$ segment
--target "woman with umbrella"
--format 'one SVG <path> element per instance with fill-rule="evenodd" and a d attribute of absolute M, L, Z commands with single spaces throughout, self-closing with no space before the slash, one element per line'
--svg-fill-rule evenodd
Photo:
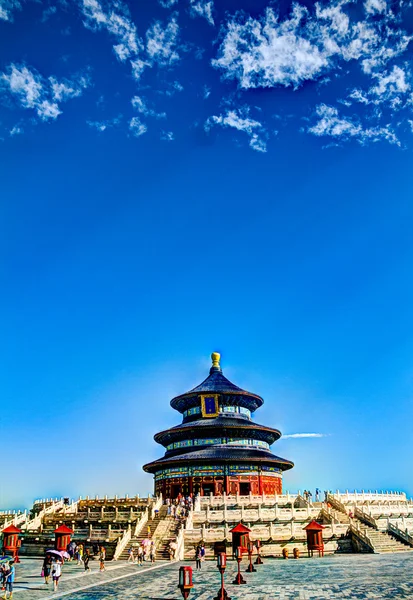
<path fill-rule="evenodd" d="M 46 555 L 44 559 L 43 566 L 42 572 L 43 570 L 43 576 L 45 580 L 45 584 L 48 584 L 50 576 L 52 564 L 52 558 L 50 554 L 46 554 Z"/>

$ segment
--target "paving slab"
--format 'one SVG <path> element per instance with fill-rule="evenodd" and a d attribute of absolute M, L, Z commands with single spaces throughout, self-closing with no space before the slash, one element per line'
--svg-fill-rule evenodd
<path fill-rule="evenodd" d="M 227 591 L 232 600 L 370 600 L 374 599 L 385 600 L 413 599 L 413 557 L 410 552 L 384 555 L 352 555 L 293 560 L 266 559 L 264 564 L 257 567 L 257 573 L 245 573 L 246 562 L 241 565 L 248 585 L 238 586 L 232 584 L 236 573 L 236 563 L 229 560 L 225 578 Z M 147 564 L 141 568 L 136 565 L 121 563 L 108 563 L 107 572 L 98 573 L 98 565 L 92 565 L 92 573 L 84 575 L 76 565 L 66 563 L 58 593 L 54 594 L 51 585 L 45 586 L 39 576 L 42 564 L 39 560 L 37 565 L 18 566 L 15 600 L 49 600 L 68 597 L 72 600 L 178 600 L 181 596 L 177 586 L 179 565 L 192 563 L 157 563 L 153 566 Z M 212 600 L 218 592 L 220 577 L 213 561 L 204 562 L 201 571 L 194 571 L 194 587 L 189 598 L 196 600 Z"/>

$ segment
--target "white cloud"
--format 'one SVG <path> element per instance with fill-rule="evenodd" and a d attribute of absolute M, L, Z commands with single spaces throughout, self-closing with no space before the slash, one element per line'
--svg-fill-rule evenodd
<path fill-rule="evenodd" d="M 206 85 L 204 85 L 203 90 L 203 98 L 206 99 L 210 96 L 211 92 L 211 88 Z"/>
<path fill-rule="evenodd" d="M 68 81 L 67 79 L 59 81 L 54 77 L 50 77 L 49 80 L 51 84 L 52 90 L 53 99 L 58 102 L 65 101 L 72 98 L 80 96 L 85 88 L 89 86 L 90 84 L 89 78 L 82 76 L 75 82 Z"/>
<path fill-rule="evenodd" d="M 214 116 L 209 117 L 204 126 L 206 131 L 210 130 L 212 126 L 219 125 L 225 128 L 229 127 L 243 132 L 247 134 L 249 138 L 249 146 L 255 150 L 262 152 L 266 152 L 265 132 L 261 123 L 249 117 L 249 109 L 244 107 L 244 108 L 237 110 L 227 110 L 224 115 Z"/>
<path fill-rule="evenodd" d="M 13 126 L 9 133 L 11 137 L 22 134 L 24 130 L 23 129 L 23 128 L 17 125 L 16 125 L 14 126 Z"/>
<path fill-rule="evenodd" d="M 0 20 L 9 21 L 13 21 L 13 12 L 17 10 L 21 10 L 22 6 L 21 2 L 18 0 L 0 0 Z"/>
<path fill-rule="evenodd" d="M 135 25 L 130 18 L 127 6 L 120 2 L 113 2 L 106 11 L 98 0 L 82 0 L 81 5 L 81 9 L 85 18 L 84 25 L 92 30 L 101 29 L 106 29 L 110 34 L 116 38 L 117 43 L 113 47 L 115 53 L 120 61 L 124 61 L 129 58 L 136 56 L 142 47 L 142 43 L 137 34 L 137 30 Z"/>
<path fill-rule="evenodd" d="M 365 105 L 372 105 L 376 106 L 383 105 L 388 105 L 391 109 L 396 110 L 406 107 L 411 101 L 411 82 L 412 78 L 411 73 L 407 66 L 402 68 L 394 64 L 392 71 L 382 71 L 372 74 L 372 79 L 374 83 L 368 90 L 364 90 L 357 88 L 350 93 L 347 99 L 342 102 L 349 107 L 353 101 Z"/>
<path fill-rule="evenodd" d="M 162 66 L 170 66 L 179 60 L 178 48 L 177 44 L 179 35 L 179 27 L 175 15 L 173 15 L 166 27 L 163 27 L 160 21 L 156 21 L 146 32 L 146 47 L 147 53 L 151 60 Z"/>
<path fill-rule="evenodd" d="M 267 8 L 262 18 L 254 18 L 240 12 L 229 19 L 222 32 L 223 39 L 219 48 L 217 58 L 212 61 L 213 66 L 220 69 L 224 78 L 237 80 L 241 89 L 284 86 L 298 87 L 306 81 L 314 80 L 335 69 L 340 69 L 343 62 L 358 61 L 362 72 L 369 74 L 384 67 L 388 62 L 401 54 L 406 50 L 411 38 L 407 33 L 394 27 L 393 18 L 385 15 L 378 18 L 366 16 L 366 20 L 351 20 L 344 9 L 351 0 L 333 0 L 324 6 L 316 2 L 313 12 L 298 3 L 294 4 L 290 15 L 281 20 L 273 8 Z"/>
<path fill-rule="evenodd" d="M 358 121 L 353 118 L 340 116 L 336 108 L 325 104 L 319 104 L 316 109 L 316 113 L 318 120 L 315 124 L 308 128 L 307 131 L 317 136 L 326 136 L 345 141 L 353 139 L 364 145 L 369 142 L 386 141 L 393 144 L 401 145 L 393 129 L 388 125 L 381 127 L 380 126 L 364 128 Z"/>
<path fill-rule="evenodd" d="M 54 13 L 55 15 L 57 11 L 57 7 L 55 6 L 50 6 L 50 7 L 44 10 L 42 15 L 41 22 L 46 22 Z"/>
<path fill-rule="evenodd" d="M 172 141 L 175 139 L 174 134 L 172 131 L 162 131 L 161 136 L 161 140 L 168 141 Z"/>
<path fill-rule="evenodd" d="M 131 101 L 132 105 L 137 111 L 145 116 L 149 117 L 162 118 L 166 118 L 166 112 L 158 113 L 154 110 L 148 107 L 146 101 L 142 97 L 138 96 L 134 96 Z"/>
<path fill-rule="evenodd" d="M 283 439 L 290 438 L 295 438 L 293 439 L 302 438 L 319 438 L 328 437 L 329 435 L 330 434 L 318 433 L 296 433 L 292 434 L 282 435 Z"/>
<path fill-rule="evenodd" d="M 178 0 L 159 0 L 159 4 L 164 8 L 170 8 L 177 4 Z"/>
<path fill-rule="evenodd" d="M 214 6 L 212 0 L 190 0 L 190 13 L 192 17 L 198 16 L 202 17 L 206 19 L 210 25 L 214 26 L 213 10 Z"/>
<path fill-rule="evenodd" d="M 135 137 L 139 137 L 144 134 L 147 130 L 147 126 L 143 123 L 141 121 L 138 117 L 134 117 L 130 120 L 129 124 L 129 128 Z"/>
<path fill-rule="evenodd" d="M 387 9 L 387 5 L 386 0 L 365 0 L 364 5 L 364 7 L 367 13 L 370 14 L 384 13 Z"/>
<path fill-rule="evenodd" d="M 77 78 L 71 81 L 67 79 L 59 81 L 54 77 L 50 77 L 47 81 L 35 70 L 23 65 L 10 64 L 6 72 L 0 75 L 0 80 L 2 92 L 9 94 L 14 98 L 22 108 L 29 109 L 33 109 L 42 120 L 56 119 L 61 112 L 59 104 L 71 98 L 81 95 L 84 88 L 89 85 L 89 80 L 85 77 Z"/>
<path fill-rule="evenodd" d="M 119 124 L 121 120 L 121 116 L 119 116 L 112 119 L 97 121 L 92 121 L 88 120 L 87 123 L 90 127 L 94 128 L 101 132 L 105 131 L 110 128 L 114 127 Z"/>

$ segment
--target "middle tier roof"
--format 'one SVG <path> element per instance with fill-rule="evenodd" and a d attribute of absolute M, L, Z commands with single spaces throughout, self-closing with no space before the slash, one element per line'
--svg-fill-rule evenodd
<path fill-rule="evenodd" d="M 158 433 L 154 437 L 156 442 L 166 447 L 171 443 L 187 439 L 194 439 L 208 437 L 220 437 L 225 436 L 235 438 L 251 438 L 264 441 L 271 445 L 282 436 L 279 430 L 258 424 L 240 416 L 236 417 L 223 415 L 219 415 L 218 417 L 205 419 L 201 419 L 181 424 Z"/>

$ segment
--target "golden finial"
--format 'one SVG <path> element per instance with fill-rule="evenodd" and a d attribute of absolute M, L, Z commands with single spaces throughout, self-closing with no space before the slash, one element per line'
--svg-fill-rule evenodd
<path fill-rule="evenodd" d="M 211 355 L 212 362 L 212 366 L 216 368 L 220 368 L 220 360 L 221 356 L 220 353 L 216 352 L 213 352 Z"/>

